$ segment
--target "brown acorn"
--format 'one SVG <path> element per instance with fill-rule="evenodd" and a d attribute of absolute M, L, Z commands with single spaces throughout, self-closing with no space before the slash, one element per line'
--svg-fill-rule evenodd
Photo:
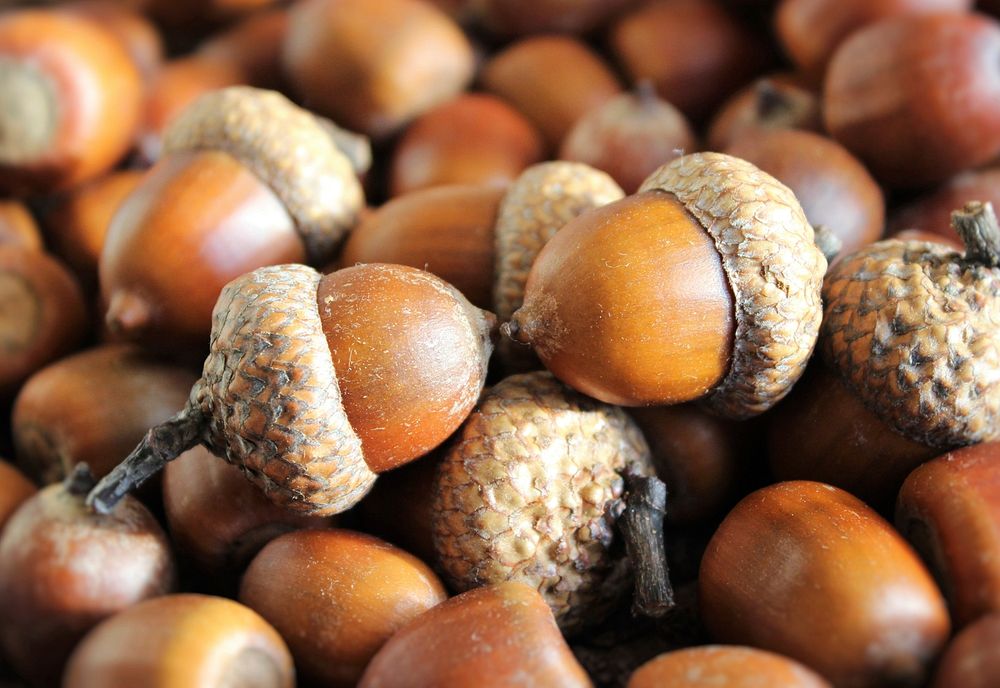
<path fill-rule="evenodd" d="M 930 447 L 947 448 L 1000 438 L 1000 346 L 997 341 L 1000 311 L 1000 232 L 991 205 L 974 203 L 954 215 L 955 227 L 966 243 L 965 255 L 940 244 L 887 240 L 873 244 L 836 262 L 828 275 L 822 292 L 826 306 L 821 337 L 823 356 L 867 407 L 902 436 Z"/>
<path fill-rule="evenodd" d="M 722 151 L 736 138 L 761 130 L 798 129 L 817 132 L 823 130 L 819 95 L 804 85 L 795 75 L 781 73 L 760 78 L 736 93 L 718 109 L 709 126 L 707 134 L 707 145 L 709 150 Z"/>
<path fill-rule="evenodd" d="M 635 195 L 583 214 L 563 227 L 545 246 L 530 269 L 523 305 L 502 328 L 516 341 L 531 345 L 548 369 L 570 386 L 606 402 L 627 405 L 671 404 L 700 399 L 725 417 L 742 418 L 762 413 L 784 396 L 801 374 L 814 346 L 821 316 L 820 288 L 826 264 L 799 203 L 788 188 L 747 162 L 723 154 L 709 153 L 680 157 L 656 171 Z"/>
<path fill-rule="evenodd" d="M 921 230 L 940 235 L 936 238 L 927 240 L 943 240 L 955 242 L 961 248 L 961 240 L 952 226 L 951 215 L 953 211 L 972 201 L 991 202 L 995 207 L 1000 204 L 1000 167 L 966 172 L 953 177 L 944 185 L 895 210 L 889 218 L 888 235 L 898 238 L 900 232 L 908 230 Z"/>
<path fill-rule="evenodd" d="M 629 678 L 627 688 L 704 688 L 715 685 L 731 688 L 755 688 L 766 685 L 770 688 L 831 688 L 831 684 L 803 664 L 774 653 L 748 647 L 715 645 L 678 650 L 660 655 L 639 667 Z"/>
<path fill-rule="evenodd" d="M 199 45 L 195 51 L 196 55 L 239 66 L 249 84 L 262 88 L 279 89 L 285 82 L 281 61 L 281 56 L 289 24 L 288 9 L 283 7 L 254 13 L 229 28 L 214 35 Z"/>
<path fill-rule="evenodd" d="M 157 598 L 139 603 L 101 623 L 83 639 L 69 660 L 62 686 L 66 688 L 120 688 L 124 686 L 142 686 L 149 688 L 222 688 L 239 686 L 250 688 L 294 688 L 295 670 L 287 646 L 275 630 L 253 611 L 233 600 L 194 594 L 177 594 Z"/>
<path fill-rule="evenodd" d="M 509 581 L 523 582 L 538 590 L 552 609 L 563 632 L 572 633 L 599 622 L 622 598 L 630 586 L 630 562 L 616 546 L 615 527 L 626 492 L 624 473 L 652 475 L 648 448 L 637 426 L 621 409 L 597 402 L 566 388 L 546 372 L 510 376 L 488 391 L 443 456 L 433 490 L 432 529 L 439 564 L 452 588 L 462 591 L 478 586 Z"/>
<path fill-rule="evenodd" d="M 61 9 L 77 13 L 93 20 L 115 35 L 123 45 L 138 69 L 145 82 L 151 79 L 160 68 L 164 57 L 164 49 L 163 40 L 155 24 L 147 17 L 140 13 L 139 8 L 116 0 L 74 0 L 61 5 Z"/>
<path fill-rule="evenodd" d="M 592 684 L 561 635 L 545 602 L 537 591 L 523 584 L 507 582 L 471 590 L 442 603 L 416 618 L 397 632 L 372 659 L 359 683 L 357 688 L 469 688 L 507 688 L 512 685 L 555 686 L 562 688 L 592 688 Z"/>
<path fill-rule="evenodd" d="M 166 135 L 166 154 L 118 209 L 108 231 L 99 267 L 102 296 L 108 304 L 106 318 L 110 330 L 151 347 L 202 347 L 210 329 L 212 308 L 225 283 L 262 265 L 297 262 L 326 263 L 355 222 L 364 202 L 363 192 L 351 163 L 330 134 L 336 128 L 296 106 L 277 92 L 234 86 L 202 96 L 173 123 Z"/>
<path fill-rule="evenodd" d="M 930 688 L 993 688 L 1000 673 L 1000 614 L 992 614 L 984 617 L 964 630 L 955 637 L 942 656 Z"/>
<path fill-rule="evenodd" d="M 6 461 L 0 460 L 0 533 L 2 533 L 5 524 L 21 504 L 37 492 L 37 488 L 18 469 Z"/>
<path fill-rule="evenodd" d="M 479 21 L 491 31 L 504 36 L 511 36 L 542 33 L 586 34 L 606 24 L 609 19 L 629 6 L 634 4 L 636 0 L 479 0 L 476 6 Z"/>
<path fill-rule="evenodd" d="M 344 269 L 324 276 L 304 265 L 262 267 L 226 285 L 215 308 L 210 353 L 184 411 L 148 432 L 140 446 L 96 487 L 87 500 L 99 511 L 106 511 L 128 492 L 188 448 L 200 443 L 243 470 L 274 502 L 302 512 L 326 516 L 343 511 L 361 499 L 375 481 L 375 474 L 425 454 L 445 440 L 464 421 L 484 386 L 494 317 L 472 306 L 456 289 L 429 273 L 402 266 L 371 264 Z"/>

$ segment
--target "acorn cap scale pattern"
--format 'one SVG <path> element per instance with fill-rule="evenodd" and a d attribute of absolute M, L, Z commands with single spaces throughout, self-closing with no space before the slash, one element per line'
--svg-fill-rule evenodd
<path fill-rule="evenodd" d="M 344 411 L 333 363 L 318 311 L 317 290 L 321 274 L 302 264 L 263 267 L 238 278 L 224 288 L 215 308 L 210 352 L 189 403 L 207 418 L 206 447 L 237 466 L 275 502 L 295 510 L 316 515 L 340 513 L 357 503 L 371 488 L 376 478 L 363 459 L 361 444 Z"/>
<path fill-rule="evenodd" d="M 709 409 L 727 418 L 744 419 L 766 411 L 786 395 L 801 375 L 815 346 L 822 315 L 820 293 L 827 262 L 815 244 L 813 231 L 791 189 L 745 160 L 718 153 L 697 153 L 675 159 L 657 170 L 643 184 L 639 192 L 658 190 L 673 194 L 714 240 L 734 297 L 736 326 L 733 355 L 728 374 L 703 402 Z"/>

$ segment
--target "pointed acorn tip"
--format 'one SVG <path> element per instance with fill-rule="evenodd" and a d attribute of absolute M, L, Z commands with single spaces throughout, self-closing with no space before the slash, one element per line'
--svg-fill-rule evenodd
<path fill-rule="evenodd" d="M 142 330 L 150 323 L 151 315 L 149 303 L 144 298 L 133 292 L 126 290 L 119 290 L 114 292 L 111 297 L 106 315 L 106 325 L 113 334 L 128 334 Z"/>

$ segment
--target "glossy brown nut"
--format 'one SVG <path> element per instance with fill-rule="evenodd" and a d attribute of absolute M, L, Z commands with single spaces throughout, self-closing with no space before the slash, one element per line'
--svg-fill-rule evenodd
<path fill-rule="evenodd" d="M 732 141 L 725 152 L 753 163 L 791 188 L 813 226 L 825 226 L 843 243 L 841 253 L 846 254 L 881 238 L 884 226 L 885 204 L 881 189 L 862 164 L 842 146 L 829 138 L 809 132 L 790 130 L 753 132 Z"/>
<path fill-rule="evenodd" d="M 617 21 L 610 33 L 611 51 L 633 82 L 645 79 L 652 80 L 658 94 L 693 120 L 700 121 L 710 114 L 722 101 L 763 67 L 768 58 L 763 43 L 715 0 L 660 0 L 639 6 Z"/>
<path fill-rule="evenodd" d="M 670 104 L 656 97 L 651 85 L 646 82 L 633 93 L 619 95 L 585 114 L 578 120 L 563 141 L 559 151 L 559 159 L 582 162 L 608 173 L 627 193 L 635 193 L 645 179 L 660 166 L 674 157 L 697 150 L 697 141 L 693 131 L 683 115 Z"/>
<path fill-rule="evenodd" d="M 775 14 L 775 25 L 778 37 L 784 49 L 799 69 L 810 75 L 818 82 L 822 80 L 827 64 L 838 46 L 855 30 L 879 20 L 893 16 L 969 10 L 974 3 L 970 0 L 781 0 Z"/>
<path fill-rule="evenodd" d="M 142 170 L 124 170 L 111 173 L 101 178 L 75 188 L 59 197 L 52 208 L 45 213 L 43 220 L 54 251 L 71 267 L 89 292 L 96 290 L 99 259 L 112 218 L 120 206 L 139 184 L 144 175 Z"/>
<path fill-rule="evenodd" d="M 8 520 L 15 512 L 20 505 L 36 493 L 37 489 L 18 469 L 6 461 L 0 460 L 0 534 Z"/>
<path fill-rule="evenodd" d="M 204 447 L 199 446 L 189 450 L 167 465 L 163 475 L 163 504 L 172 540 L 178 552 L 194 562 L 200 572 L 216 576 L 241 573 L 253 558 L 268 542 L 285 533 L 302 528 L 322 528 L 331 525 L 331 518 L 308 517 L 276 505 L 257 487 L 248 481 L 239 468 L 221 460 Z"/>
<path fill-rule="evenodd" d="M 922 230 L 938 234 L 961 248 L 963 245 L 951 224 L 951 213 L 972 201 L 992 202 L 995 207 L 1000 207 L 1000 169 L 992 168 L 962 173 L 947 181 L 944 185 L 925 195 L 921 196 L 892 213 L 889 219 L 888 234 L 894 237 L 903 231 L 911 229 Z"/>
<path fill-rule="evenodd" d="M 415 0 L 368 0 L 363 3 L 340 0 L 308 0 L 297 4 L 290 12 L 290 25 L 284 51 L 284 63 L 287 75 L 296 92 L 312 108 L 343 126 L 383 140 L 423 112 L 452 98 L 464 89 L 473 76 L 474 60 L 471 45 L 456 23 L 433 5 Z"/>
<path fill-rule="evenodd" d="M 837 686 L 920 685 L 928 676 L 929 666 L 948 638 L 950 626 L 944 599 L 916 554 L 892 527 L 863 503 L 842 490 L 820 483 L 800 481 L 779 483 L 754 492 L 739 503 L 720 525 L 703 558 L 699 580 L 699 602 L 703 619 L 713 638 L 721 642 L 745 644 L 780 653 L 807 664 Z"/>
<path fill-rule="evenodd" d="M 150 688 L 225 688 L 230 685 L 251 688 L 294 688 L 294 667 L 287 646 L 275 630 L 253 611 L 231 600 L 194 594 L 180 594 L 162 597 L 137 604 L 98 625 L 80 644 L 70 658 L 62 685 L 66 688 L 115 688 L 141 685 Z"/>
<path fill-rule="evenodd" d="M 183 408 L 196 376 L 185 369 L 160 361 L 132 345 L 107 345 L 64 358 L 35 373 L 23 386 L 14 404 L 11 429 L 19 464 L 43 485 L 59 481 L 68 475 L 77 463 L 88 463 L 96 477 L 102 477 L 128 455 L 150 427 L 166 420 Z"/>
<path fill-rule="evenodd" d="M 85 506 L 82 494 L 72 494 L 62 485 L 51 485 L 26 501 L 8 522 L 0 539 L 0 648 L 17 672 L 34 683 L 55 686 L 73 646 L 97 623 L 136 602 L 168 593 L 175 584 L 174 568 L 168 542 L 154 517 L 137 501 L 128 496 L 111 515 L 98 516 Z"/>
<path fill-rule="evenodd" d="M 0 80 L 3 84 L 2 127 L 5 134 L 0 144 L 0 187 L 7 193 L 28 194 L 62 189 L 98 176 L 119 162 L 131 144 L 138 122 L 143 88 L 137 68 L 118 38 L 91 20 L 69 12 L 27 9 L 5 13 L 0 20 Z"/>
<path fill-rule="evenodd" d="M 253 14 L 232 27 L 213 36 L 198 46 L 195 54 L 211 59 L 236 65 L 251 85 L 263 88 L 278 88 L 284 85 L 281 56 L 289 25 L 287 8 L 277 8 L 272 10 Z"/>
<path fill-rule="evenodd" d="M 723 151 L 733 140 L 760 130 L 787 129 L 798 129 L 818 132 L 822 130 L 822 119 L 820 109 L 820 96 L 804 84 L 801 79 L 792 74 L 780 73 L 758 79 L 729 98 L 716 112 L 708 128 L 707 137 L 708 150 Z"/>
<path fill-rule="evenodd" d="M 939 451 L 903 437 L 878 417 L 827 367 L 815 362 L 788 397 L 776 408 L 769 425 L 767 444 L 771 470 L 779 480 L 807 479 L 828 483 L 846 490 L 881 510 L 890 508 L 905 478 L 914 468 L 937 455 Z"/>
<path fill-rule="evenodd" d="M 989 613 L 1000 612 L 1000 444 L 988 443 L 953 451 L 920 466 L 906 479 L 899 494 L 896 511 L 896 526 L 911 542 L 928 564 L 949 601 L 955 625 L 958 629 Z"/>
<path fill-rule="evenodd" d="M 626 688 L 702 688 L 712 685 L 724 686 L 728 688 L 754 688 L 765 685 L 771 688 L 831 688 L 831 684 L 802 664 L 776 654 L 747 647 L 731 646 L 702 646 L 665 653 L 645 663 L 632 674 Z"/>
<path fill-rule="evenodd" d="M 143 79 L 147 83 L 159 70 L 164 58 L 164 47 L 162 38 L 155 24 L 139 12 L 137 7 L 129 7 L 129 3 L 112 0 L 76 0 L 62 5 L 62 9 L 78 13 L 95 21 L 111 32 L 119 39 L 137 67 Z"/>
<path fill-rule="evenodd" d="M 920 187 L 942 182 L 960 171 L 990 162 L 1000 154 L 1000 79 L 995 79 L 996 56 L 1000 50 L 1000 24 L 986 16 L 967 13 L 941 13 L 885 19 L 858 30 L 839 47 L 830 63 L 824 88 L 823 107 L 826 128 L 834 137 L 860 158 L 880 181 L 892 187 Z M 959 91 L 968 97 L 955 98 Z"/>
<path fill-rule="evenodd" d="M 14 245 L 32 249 L 42 250 L 43 246 L 42 237 L 34 218 L 26 206 L 21 202 L 14 200 L 0 200 L 0 245 Z"/>
<path fill-rule="evenodd" d="M 938 665 L 931 688 L 990 688 L 996 684 L 996 676 L 1000 675 L 1000 614 L 992 614 L 982 618 L 959 633 L 947 648 Z"/>
<path fill-rule="evenodd" d="M 538 127 L 550 149 L 555 150 L 579 118 L 592 109 L 606 102 L 621 91 L 620 82 L 603 58 L 580 41 L 570 37 L 542 36 L 517 41 L 495 55 L 484 65 L 480 75 L 480 81 L 485 90 L 506 100 Z"/>
<path fill-rule="evenodd" d="M 387 640 L 408 623 L 447 598 L 444 588 L 429 567 L 411 555 L 371 536 L 344 530 L 290 532 L 269 543 L 254 559 L 243 578 L 239 599 L 270 622 L 288 643 L 302 678 L 328 686 L 354 686 L 371 659 Z"/>
<path fill-rule="evenodd" d="M 463 688 L 474 685 L 480 688 L 500 688 L 518 684 L 572 688 L 590 688 L 592 684 L 566 644 L 547 605 L 538 592 L 521 583 L 502 583 L 469 591 L 440 604 L 400 629 L 373 658 L 358 684 L 359 688 L 421 688 L 425 686 L 440 688 Z"/>
<path fill-rule="evenodd" d="M 322 327 L 331 353 L 345 413 L 360 441 L 366 464 L 378 474 L 428 453 L 446 440 L 470 414 L 485 384 L 488 360 L 492 351 L 491 334 L 496 322 L 494 316 L 471 305 L 454 287 L 425 271 L 396 265 L 366 263 L 325 275 L 318 286 L 317 300 Z"/>
<path fill-rule="evenodd" d="M 108 305 L 106 318 L 111 331 L 154 348 L 203 350 L 208 342 L 212 310 L 224 284 L 261 265 L 306 262 L 306 251 L 288 211 L 273 191 L 237 159 L 220 151 L 173 153 L 155 165 L 115 213 L 108 230 L 99 265 L 100 292 Z"/>
<path fill-rule="evenodd" d="M 494 227 L 500 202 L 505 191 L 502 187 L 457 185 L 423 190 L 391 200 L 360 223 L 349 235 L 341 255 L 340 264 L 345 267 L 361 263 L 392 263 L 425 269 L 457 287 L 476 307 L 492 309 L 494 250 Z"/>
<path fill-rule="evenodd" d="M 666 520 L 669 525 L 686 525 L 701 522 L 718 514 L 734 501 L 746 453 L 746 426 L 719 418 L 691 404 L 630 409 L 629 413 L 636 421 L 650 446 L 656 474 L 667 485 L 668 501 Z"/>
<path fill-rule="evenodd" d="M 498 98 L 484 94 L 464 94 L 427 112 L 410 125 L 395 148 L 390 169 L 390 192 L 393 197 L 428 187 L 450 184 L 485 184 L 502 185 L 515 179 L 522 170 L 543 159 L 544 149 L 540 134 L 525 117 Z"/>
<path fill-rule="evenodd" d="M 83 336 L 86 320 L 86 309 L 80 287 L 66 268 L 45 253 L 14 246 L 0 246 L 0 301 L 5 305 L 0 311 L 0 348 L 5 352 L 0 358 L 0 397 L 9 397 L 28 376 L 45 365 L 72 350 Z"/>
<path fill-rule="evenodd" d="M 506 36 L 539 33 L 557 33 L 584 34 L 598 28 L 619 12 L 633 4 L 636 0 L 485 0 L 479 3 L 478 11 L 482 14 L 481 21 L 492 31 Z"/>
<path fill-rule="evenodd" d="M 249 82 L 249 77 L 240 64 L 230 59 L 216 59 L 212 52 L 173 59 L 163 66 L 149 85 L 143 109 L 143 115 L 138 134 L 137 146 L 140 162 L 150 166 L 160 159 L 164 133 L 169 125 L 190 105 L 200 96 L 210 91 Z"/>

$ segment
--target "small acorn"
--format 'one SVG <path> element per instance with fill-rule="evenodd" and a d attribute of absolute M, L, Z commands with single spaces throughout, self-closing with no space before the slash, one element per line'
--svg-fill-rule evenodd
<path fill-rule="evenodd" d="M 930 686 L 932 688 L 993 688 L 1000 673 L 1000 614 L 991 614 L 966 628 L 955 637 L 942 656 Z"/>
<path fill-rule="evenodd" d="M 36 493 L 37 489 L 34 484 L 30 481 L 14 466 L 6 461 L 0 460 L 0 533 L 2 533 L 5 524 L 21 504 Z"/>
<path fill-rule="evenodd" d="M 707 153 L 680 157 L 657 170 L 636 194 L 584 214 L 567 224 L 546 244 L 532 266 L 522 304 L 502 330 L 517 342 L 531 344 L 547 368 L 568 385 L 608 403 L 627 405 L 671 404 L 700 399 L 720 415 L 742 419 L 765 411 L 786 394 L 802 372 L 815 344 L 821 317 L 820 288 L 827 265 L 799 203 L 789 189 L 751 164 L 723 154 Z"/>
<path fill-rule="evenodd" d="M 324 276 L 303 264 L 263 267 L 236 279 L 224 288 L 215 309 L 210 353 L 182 413 L 149 431 L 141 444 L 92 491 L 87 502 L 100 512 L 109 511 L 118 500 L 188 448 L 200 444 L 237 466 L 276 503 L 310 515 L 334 515 L 352 506 L 366 494 L 378 473 L 423 455 L 447 439 L 472 409 L 485 383 L 494 317 L 472 306 L 457 290 L 428 272 L 401 266 L 374 264 L 348 268 Z"/>
<path fill-rule="evenodd" d="M 630 562 L 618 545 L 615 530 L 627 490 L 624 474 L 652 475 L 648 448 L 637 426 L 621 409 L 597 402 L 566 388 L 546 372 L 509 376 L 488 391 L 446 451 L 438 468 L 431 513 L 434 543 L 440 568 L 453 588 L 462 591 L 484 585 L 516 580 L 537 589 L 552 609 L 561 630 L 570 634 L 601 621 L 623 597 L 631 585 Z M 662 513 L 658 537 L 662 548 Z"/>
<path fill-rule="evenodd" d="M 434 607 L 399 630 L 372 659 L 358 684 L 358 688 L 469 688 L 507 688 L 512 685 L 555 686 L 562 688 L 592 688 L 593 684 L 574 656 L 555 623 L 551 612 L 538 592 L 523 584 L 507 582 L 475 589 L 461 594 Z"/>
<path fill-rule="evenodd" d="M 629 678 L 627 688 L 706 688 L 710 686 L 724 686 L 728 688 L 755 688 L 766 685 L 770 688 L 831 688 L 831 684 L 803 664 L 774 653 L 748 647 L 715 645 L 710 645 L 679 650 L 662 654 L 642 665 Z"/>
<path fill-rule="evenodd" d="M 758 79 L 729 98 L 716 112 L 706 134 L 708 150 L 722 151 L 735 139 L 761 130 L 795 129 L 818 132 L 822 130 L 822 119 L 820 109 L 820 96 L 805 85 L 793 74 L 779 73 Z"/>
<path fill-rule="evenodd" d="M 99 267 L 102 296 L 108 304 L 106 319 L 111 331 L 154 348 L 202 348 L 211 326 L 211 310 L 225 283 L 261 265 L 301 262 L 320 264 L 328 261 L 354 223 L 364 203 L 363 191 L 350 161 L 341 151 L 330 132 L 336 128 L 301 109 L 276 92 L 236 86 L 203 95 L 174 122 L 166 134 L 166 154 L 120 207 L 110 224 Z"/>
<path fill-rule="evenodd" d="M 900 232 L 908 230 L 922 230 L 939 235 L 934 240 L 952 241 L 962 248 L 961 239 L 952 226 L 951 217 L 953 211 L 972 201 L 991 202 L 995 207 L 1000 204 L 1000 168 L 988 168 L 963 173 L 951 178 L 947 183 L 928 194 L 921 196 L 894 211 L 889 218 L 888 234 L 895 238 L 903 238 L 898 236 Z"/>
<path fill-rule="evenodd" d="M 249 688 L 294 688 L 295 670 L 287 646 L 275 630 L 256 613 L 233 600 L 194 594 L 176 594 L 140 602 L 98 625 L 82 641 L 69 659 L 62 685 L 66 688 L 120 688 L 124 686 L 142 686 L 149 688 L 224 688 L 239 686 Z"/>

